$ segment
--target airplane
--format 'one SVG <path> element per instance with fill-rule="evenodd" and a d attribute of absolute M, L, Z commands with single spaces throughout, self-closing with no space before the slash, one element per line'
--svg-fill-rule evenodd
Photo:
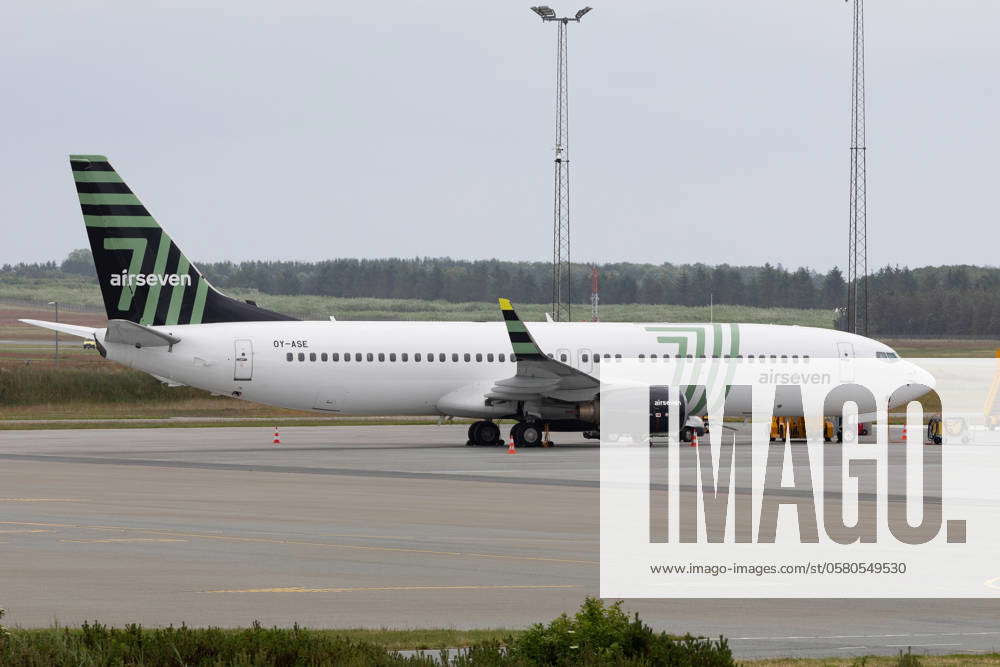
<path fill-rule="evenodd" d="M 70 162 L 108 318 L 107 328 L 98 328 L 26 319 L 21 322 L 93 340 L 103 357 L 150 374 L 169 385 L 185 385 L 232 397 L 285 408 L 346 415 L 412 415 L 471 418 L 467 445 L 503 444 L 497 419 L 515 419 L 510 435 L 518 447 L 542 445 L 549 431 L 575 431 L 593 437 L 600 431 L 600 367 L 622 359 L 727 358 L 808 364 L 812 358 L 879 358 L 897 361 L 898 354 L 882 342 L 840 331 L 806 327 L 758 324 L 523 322 L 507 299 L 499 299 L 503 322 L 302 321 L 223 294 L 210 283 L 167 234 L 102 155 L 70 155 Z M 683 396 L 681 424 L 688 415 L 705 414 L 705 396 L 691 391 Z M 911 392 L 894 396 L 896 404 L 915 399 L 927 388 L 913 383 Z"/>

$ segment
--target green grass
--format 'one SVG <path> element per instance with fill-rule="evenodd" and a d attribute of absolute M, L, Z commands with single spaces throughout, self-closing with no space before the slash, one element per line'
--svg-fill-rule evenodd
<path fill-rule="evenodd" d="M 265 628 L 256 622 L 248 628 L 143 628 L 135 623 L 119 628 L 86 622 L 80 628 L 53 628 L 32 630 L 0 628 L 0 665 L 149 665 L 359 665 L 449 665 L 455 667 L 480 665 L 521 667 L 576 664 L 629 666 L 650 665 L 700 665 L 704 667 L 730 667 L 734 664 L 727 640 L 674 636 L 654 630 L 623 610 L 621 601 L 607 606 L 602 601 L 588 597 L 575 616 L 561 615 L 548 624 L 536 624 L 525 630 L 315 630 L 300 628 Z M 435 649 L 466 647 L 465 655 L 443 655 Z M 402 657 L 394 649 L 428 650 L 428 654 Z"/>
<path fill-rule="evenodd" d="M 207 392 L 186 387 L 168 388 L 151 376 L 114 364 L 98 364 L 82 367 L 65 364 L 59 367 L 52 365 L 6 363 L 0 367 L 0 404 L 5 414 L 13 407 L 40 404 L 66 404 L 80 401 L 116 403 L 153 404 L 207 397 Z"/>
<path fill-rule="evenodd" d="M 497 303 L 493 301 L 458 303 L 435 300 L 326 297 L 310 295 L 268 295 L 255 290 L 227 289 L 226 293 L 236 298 L 253 300 L 263 307 L 305 319 L 328 319 L 331 315 L 340 320 L 407 320 L 498 321 L 500 317 Z M 64 306 L 102 307 L 103 303 L 98 286 L 90 279 L 71 277 L 33 280 L 0 276 L 0 298 L 44 302 L 57 300 Z M 822 309 L 760 308 L 744 306 L 715 305 L 714 322 L 793 324 L 830 328 L 834 325 L 833 311 Z M 712 312 L 707 306 L 695 307 L 668 305 L 627 304 L 601 305 L 601 319 L 610 322 L 703 322 L 711 320 Z M 550 307 L 546 304 L 518 304 L 516 306 L 522 318 L 539 322 Z M 584 303 L 573 307 L 574 320 L 590 320 L 590 307 Z"/>

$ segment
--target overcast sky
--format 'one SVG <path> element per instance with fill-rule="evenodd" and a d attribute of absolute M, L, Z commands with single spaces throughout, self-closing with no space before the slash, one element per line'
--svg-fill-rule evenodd
<path fill-rule="evenodd" d="M 555 26 L 541 23 L 524 2 L 229 2 L 208 8 L 189 3 L 88 2 L 9 3 L 0 22 L 0 61 L 3 67 L 0 263 L 60 258 L 87 242 L 66 157 L 69 152 L 104 153 L 191 259 L 321 259 L 339 257 L 428 256 L 546 260 L 550 257 Z M 846 263 L 848 199 L 851 5 L 837 0 L 591 2 L 595 10 L 570 30 L 573 257 L 578 260 L 807 265 L 821 270 Z M 993 0 L 868 0 L 870 264 L 999 263 L 1000 4 Z M 552 4 L 566 14 L 583 5 Z"/>

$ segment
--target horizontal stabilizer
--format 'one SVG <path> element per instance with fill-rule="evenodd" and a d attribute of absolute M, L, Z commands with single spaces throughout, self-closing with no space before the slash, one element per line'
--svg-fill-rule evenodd
<path fill-rule="evenodd" d="M 88 338 L 93 339 L 97 329 L 90 327 L 60 323 L 56 322 L 41 321 L 32 319 L 20 319 L 19 321 L 23 323 L 84 338 Z"/>
<path fill-rule="evenodd" d="M 143 347 L 171 346 L 179 342 L 180 338 L 127 320 L 115 319 L 109 321 L 105 338 L 105 342 L 112 343 L 120 343 Z"/>

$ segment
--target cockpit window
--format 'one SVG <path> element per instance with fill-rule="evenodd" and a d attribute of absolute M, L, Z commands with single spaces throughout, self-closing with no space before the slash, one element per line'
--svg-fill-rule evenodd
<path fill-rule="evenodd" d="M 896 352 L 892 352 L 876 351 L 876 358 L 881 358 L 891 360 L 895 360 L 899 358 Z"/>

